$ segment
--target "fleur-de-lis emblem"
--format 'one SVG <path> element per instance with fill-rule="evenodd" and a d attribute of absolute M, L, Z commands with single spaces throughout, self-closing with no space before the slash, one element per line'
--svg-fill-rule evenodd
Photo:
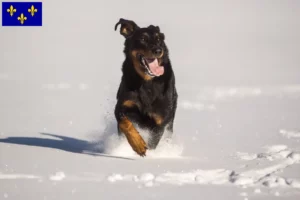
<path fill-rule="evenodd" d="M 34 14 L 38 11 L 34 6 L 33 4 L 31 7 L 31 8 L 28 9 L 28 12 L 31 13 L 32 16 L 34 16 Z"/>
<path fill-rule="evenodd" d="M 19 20 L 22 25 L 26 19 L 27 21 L 27 17 L 25 16 L 24 16 L 23 12 L 20 16 L 19 18 L 18 16 L 18 20 Z"/>
<path fill-rule="evenodd" d="M 8 11 L 12 17 L 13 15 L 16 11 L 16 9 L 11 5 L 9 9 L 7 9 L 7 13 Z"/>

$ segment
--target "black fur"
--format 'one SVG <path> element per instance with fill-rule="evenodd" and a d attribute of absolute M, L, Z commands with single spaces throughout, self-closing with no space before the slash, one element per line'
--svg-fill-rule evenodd
<path fill-rule="evenodd" d="M 122 66 L 122 71 L 123 73 L 117 95 L 117 103 L 115 107 L 115 116 L 118 123 L 124 115 L 133 122 L 137 123 L 142 128 L 149 130 L 152 133 L 150 139 L 147 145 L 149 149 L 155 149 L 159 142 L 164 132 L 165 128 L 171 133 L 173 132 L 173 126 L 177 105 L 177 100 L 178 96 L 175 85 L 175 78 L 170 59 L 168 49 L 164 41 L 165 37 L 158 26 L 151 25 L 145 28 L 140 28 L 132 21 L 121 19 L 115 26 L 116 30 L 118 25 L 121 25 L 120 33 L 125 37 L 124 49 L 125 59 Z M 161 58 L 161 65 L 164 66 L 164 74 L 160 76 L 152 78 L 151 80 L 146 80 L 138 74 L 133 62 L 132 54 L 133 50 L 145 52 L 152 56 L 153 48 L 161 48 L 164 52 Z M 154 119 L 149 116 L 152 113 L 158 114 L 163 119 L 161 124 L 155 123 Z M 123 106 L 123 101 L 130 100 L 135 102 L 136 106 L 132 107 L 127 107 Z M 141 36 L 146 33 L 148 37 L 146 41 L 141 41 Z M 154 39 L 159 35 L 160 41 Z"/>

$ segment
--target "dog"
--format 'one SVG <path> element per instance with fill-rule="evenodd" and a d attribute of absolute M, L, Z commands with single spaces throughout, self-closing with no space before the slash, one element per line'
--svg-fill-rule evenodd
<path fill-rule="evenodd" d="M 167 129 L 171 138 L 173 131 L 173 126 L 177 105 L 178 94 L 175 85 L 175 77 L 169 56 L 169 51 L 165 42 L 165 35 L 160 30 L 159 26 L 150 25 L 146 27 L 141 28 L 133 21 L 120 18 L 115 25 L 115 32 L 120 24 L 120 33 L 125 39 L 123 53 L 126 55 L 122 65 L 122 75 L 120 84 L 116 95 L 117 101 L 114 113 L 117 123 L 119 136 L 125 135 L 129 144 L 136 153 L 142 157 L 146 156 L 147 149 L 155 149 Z M 150 134 L 147 144 L 136 129 L 135 124 L 144 129 L 148 130 Z"/>

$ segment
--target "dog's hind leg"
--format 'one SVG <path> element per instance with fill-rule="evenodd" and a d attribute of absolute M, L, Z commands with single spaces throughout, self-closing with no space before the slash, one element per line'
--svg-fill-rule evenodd
<path fill-rule="evenodd" d="M 162 126 L 157 126 L 152 129 L 151 134 L 149 138 L 148 145 L 149 149 L 156 149 L 157 145 L 158 145 L 164 133 L 164 127 Z"/>

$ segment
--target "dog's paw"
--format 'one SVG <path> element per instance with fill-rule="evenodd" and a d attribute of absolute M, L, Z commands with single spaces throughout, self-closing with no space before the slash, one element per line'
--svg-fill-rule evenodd
<path fill-rule="evenodd" d="M 146 152 L 148 148 L 147 147 L 146 143 L 143 139 L 139 134 L 137 131 L 136 133 L 132 134 L 131 133 L 131 137 L 128 137 L 128 141 L 134 151 L 139 155 L 143 157 L 146 156 Z"/>

